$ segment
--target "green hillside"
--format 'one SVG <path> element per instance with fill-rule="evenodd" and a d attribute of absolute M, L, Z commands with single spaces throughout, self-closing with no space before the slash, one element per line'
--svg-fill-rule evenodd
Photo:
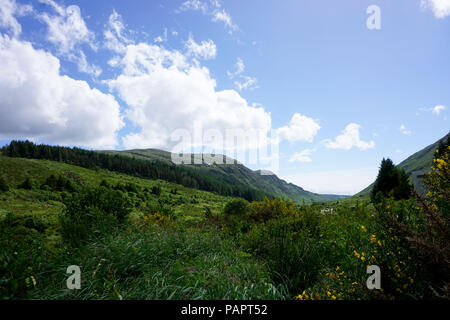
<path fill-rule="evenodd" d="M 134 198 L 136 202 L 151 203 L 162 199 L 173 208 L 174 214 L 182 220 L 191 221 L 198 220 L 207 207 L 214 215 L 221 211 L 228 198 L 212 193 L 185 187 L 177 184 L 161 180 L 149 180 L 100 169 L 92 170 L 55 161 L 4 157 L 0 155 L 0 175 L 6 179 L 11 189 L 9 193 L 3 195 L 0 204 L 0 216 L 10 212 L 25 214 L 39 215 L 43 214 L 52 216 L 60 214 L 64 207 L 61 202 L 61 196 L 48 191 L 36 189 L 26 190 L 19 186 L 30 176 L 36 185 L 42 185 L 50 175 L 62 176 L 72 180 L 84 187 L 97 187 L 104 181 L 113 186 L 119 184 L 126 185 L 131 184 L 144 194 L 144 198 Z M 154 186 L 161 186 L 161 196 L 157 197 L 152 195 L 150 191 Z"/>
<path fill-rule="evenodd" d="M 405 170 L 408 176 L 412 178 L 413 173 L 425 172 L 428 171 L 432 164 L 433 159 L 436 149 L 438 149 L 439 143 L 446 140 L 450 137 L 450 133 L 445 136 L 434 143 L 415 153 L 397 165 L 399 167 Z M 366 188 L 355 195 L 354 197 L 369 197 L 373 186 L 373 182 L 371 185 Z"/>
<path fill-rule="evenodd" d="M 253 171 L 243 165 L 232 159 L 227 159 L 223 156 L 223 164 L 215 164 L 209 165 L 204 163 L 193 165 L 180 165 L 197 171 L 208 176 L 213 176 L 231 185 L 243 185 L 253 189 L 259 190 L 270 196 L 281 198 L 290 199 L 298 203 L 316 201 L 327 201 L 345 198 L 345 196 L 333 195 L 326 195 L 318 194 L 307 191 L 300 187 L 280 179 L 275 175 L 261 175 L 260 171 Z M 154 149 L 133 149 L 135 150 L 117 151 L 102 151 L 100 152 L 116 155 L 117 154 L 134 158 L 143 159 L 154 161 L 164 161 L 171 164 L 171 152 Z M 191 155 L 192 163 L 194 163 L 193 159 L 199 155 Z M 232 165 L 226 163 L 233 163 Z"/>

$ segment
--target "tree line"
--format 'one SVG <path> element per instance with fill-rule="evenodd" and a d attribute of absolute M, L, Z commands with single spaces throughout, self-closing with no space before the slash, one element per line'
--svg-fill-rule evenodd
<path fill-rule="evenodd" d="M 191 188 L 213 192 L 225 196 L 241 197 L 249 201 L 256 201 L 261 200 L 266 196 L 271 196 L 259 190 L 250 187 L 238 182 L 234 184 L 227 183 L 219 179 L 184 166 L 177 166 L 173 164 L 157 160 L 147 160 L 132 158 L 124 156 L 107 154 L 74 147 L 73 148 L 40 144 L 39 145 L 29 141 L 20 141 L 14 140 L 0 150 L 3 156 L 56 161 L 91 169 L 100 168 L 142 178 L 155 179 L 159 179 L 179 184 Z"/>

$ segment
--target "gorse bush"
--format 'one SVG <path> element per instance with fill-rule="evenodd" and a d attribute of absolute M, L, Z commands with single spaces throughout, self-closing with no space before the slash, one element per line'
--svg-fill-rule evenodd
<path fill-rule="evenodd" d="M 403 241 L 413 248 L 422 258 L 422 263 L 419 271 L 424 277 L 428 284 L 425 289 L 420 294 L 427 298 L 439 298 L 450 299 L 450 276 L 448 271 L 450 270 L 450 159 L 450 146 L 438 149 L 430 173 L 426 175 L 424 181 L 428 191 L 425 197 L 416 194 L 415 219 L 405 219 L 396 215 L 389 214 L 389 207 L 381 208 L 380 213 L 385 216 L 389 224 L 399 235 Z"/>
<path fill-rule="evenodd" d="M 66 207 L 64 214 L 60 217 L 61 231 L 62 238 L 68 243 L 72 245 L 77 246 L 84 243 L 91 238 L 103 235 L 110 230 L 123 224 L 132 208 L 131 203 L 127 196 L 120 191 L 112 190 L 103 187 L 99 187 L 94 189 L 87 189 L 66 198 L 64 202 Z"/>
<path fill-rule="evenodd" d="M 291 201 L 287 201 L 279 199 L 275 199 L 271 200 L 265 197 L 264 201 L 258 202 L 252 202 L 251 207 L 250 216 L 253 221 L 259 222 L 263 221 L 267 221 L 274 218 L 278 218 L 290 216 L 295 216 L 299 211 L 295 208 L 295 204 Z"/>

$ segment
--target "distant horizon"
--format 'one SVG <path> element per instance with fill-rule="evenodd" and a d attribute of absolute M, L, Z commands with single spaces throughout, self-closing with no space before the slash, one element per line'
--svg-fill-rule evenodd
<path fill-rule="evenodd" d="M 355 192 L 350 194 L 341 193 L 337 193 L 332 191 L 328 192 L 318 192 L 308 188 L 302 185 L 291 182 L 284 178 L 277 175 L 278 174 L 272 173 L 280 179 L 288 183 L 292 184 L 305 190 L 311 192 L 321 195 L 335 195 L 340 196 L 351 197 L 359 193 L 364 190 L 372 184 L 375 180 L 375 179 L 365 186 L 359 189 Z M 83 148 L 90 151 L 95 151 L 99 152 L 103 151 L 105 152 L 122 151 L 145 150 L 164 151 L 162 152 L 172 153 L 166 150 L 153 148 L 135 149 L 109 150 L 99 150 Z M 432 145 L 438 141 L 437 140 L 429 144 L 409 155 L 404 159 L 397 163 L 393 163 L 397 166 L 415 154 Z M 244 163 L 239 162 L 237 159 L 231 158 L 236 162 L 247 167 L 255 172 L 259 171 L 263 171 L 263 169 L 251 169 Z M 4 147 L 9 145 L 12 140 L 8 141 L 10 142 L 0 145 L 0 149 Z M 377 175 L 379 167 L 375 168 L 368 168 L 367 170 L 377 171 L 376 172 Z M 67 147 L 73 148 L 78 146 L 55 145 L 53 146 Z M 314 179 L 318 177 L 314 173 L 309 176 Z M 221 154 L 214 154 L 217 156 L 227 157 L 227 155 Z M 190 156 L 199 155 L 198 153 L 191 153 Z M 450 134 L 450 132 L 445 135 L 439 139 L 444 138 Z M 222 165 L 235 165 L 225 163 Z M 382 158 L 390 158 L 388 155 Z M 345 174 L 340 178 L 345 178 Z M 29 141 L 35 143 L 37 142 Z"/>

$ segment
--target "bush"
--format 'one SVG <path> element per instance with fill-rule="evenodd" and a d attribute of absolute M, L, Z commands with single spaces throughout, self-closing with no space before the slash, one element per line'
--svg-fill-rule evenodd
<path fill-rule="evenodd" d="M 295 207 L 294 203 L 291 201 L 287 201 L 279 199 L 270 200 L 266 198 L 261 202 L 253 202 L 251 206 L 251 211 L 250 215 L 253 220 L 257 222 L 266 221 L 274 218 L 278 218 L 290 216 L 295 216 L 298 212 Z"/>
<path fill-rule="evenodd" d="M 245 217 L 248 212 L 249 212 L 250 208 L 249 203 L 247 200 L 241 198 L 237 198 L 230 201 L 225 205 L 224 210 L 224 215 L 227 217 Z"/>
<path fill-rule="evenodd" d="M 244 242 L 245 247 L 265 260 L 276 281 L 285 284 L 294 293 L 297 288 L 306 288 L 313 285 L 317 280 L 324 259 L 326 255 L 321 244 L 318 240 L 318 223 L 312 223 L 313 217 L 305 215 L 301 217 L 290 217 L 282 219 L 274 219 L 264 224 L 253 228 L 246 236 Z"/>
<path fill-rule="evenodd" d="M 423 264 L 421 267 L 420 273 L 424 275 L 427 283 L 427 290 L 422 294 L 429 298 L 442 298 L 450 300 L 450 278 L 448 270 L 450 270 L 450 166 L 450 146 L 438 149 L 430 172 L 424 179 L 425 184 L 429 191 L 425 198 L 416 193 L 417 207 L 417 216 L 414 220 L 410 219 L 406 219 L 402 216 L 397 214 L 389 214 L 389 210 L 383 208 L 379 208 L 379 213 L 387 218 L 387 224 L 396 230 L 404 242 L 408 243 L 412 247 L 414 251 L 421 255 L 423 259 Z"/>
<path fill-rule="evenodd" d="M 31 217 L 20 217 L 9 212 L 5 218 L 0 223 L 0 299 L 20 299 L 26 297 L 31 289 L 36 285 L 36 268 L 45 260 L 48 253 L 44 248 L 44 238 L 41 233 L 45 228 L 45 223 L 37 219 L 35 220 Z"/>
<path fill-rule="evenodd" d="M 9 191 L 9 187 L 7 182 L 4 176 L 2 174 L 0 177 L 0 192 L 4 192 Z"/>
<path fill-rule="evenodd" d="M 27 177 L 24 182 L 19 185 L 20 188 L 28 190 L 31 190 L 37 187 L 38 186 L 37 182 L 33 179 L 29 177 Z"/>
<path fill-rule="evenodd" d="M 101 236 L 115 228 L 121 226 L 124 222 L 131 210 L 131 204 L 129 199 L 121 192 L 100 187 L 96 189 L 87 189 L 64 200 L 66 206 L 65 213 L 60 217 L 61 229 L 61 234 L 64 240 L 71 245 L 76 246 L 86 243 L 89 239 Z"/>
<path fill-rule="evenodd" d="M 157 186 L 153 186 L 151 190 L 152 194 L 157 195 L 155 196 L 160 196 L 161 192 L 162 191 L 160 186 L 158 184 Z"/>

